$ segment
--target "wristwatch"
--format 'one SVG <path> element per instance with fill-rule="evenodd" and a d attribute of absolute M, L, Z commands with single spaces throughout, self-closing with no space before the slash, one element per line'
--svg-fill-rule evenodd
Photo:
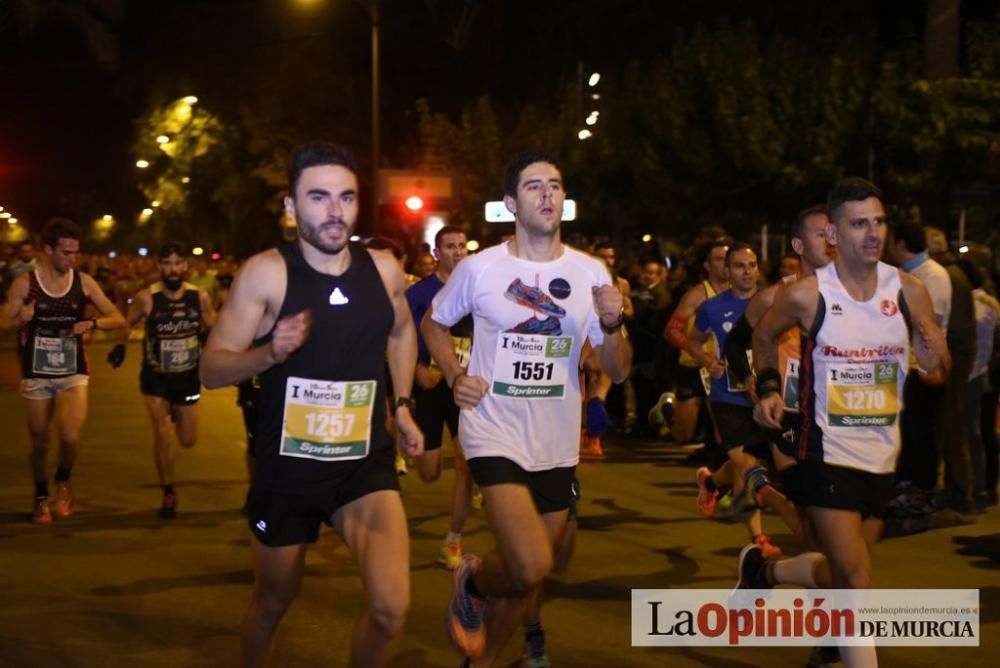
<path fill-rule="evenodd" d="M 90 319 L 92 323 L 92 331 L 98 329 L 98 319 L 97 317 L 93 317 Z"/>
<path fill-rule="evenodd" d="M 408 408 L 411 414 L 414 414 L 415 410 L 416 403 L 414 399 L 410 397 L 397 397 L 394 404 L 394 412 L 399 408 L 404 406 Z"/>

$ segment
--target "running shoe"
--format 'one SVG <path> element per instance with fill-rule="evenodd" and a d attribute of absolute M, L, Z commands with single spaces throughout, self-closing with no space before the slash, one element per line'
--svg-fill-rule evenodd
<path fill-rule="evenodd" d="M 176 492 L 164 493 L 161 507 L 158 512 L 158 516 L 163 519 L 171 519 L 176 516 L 177 498 Z"/>
<path fill-rule="evenodd" d="M 445 620 L 448 636 L 459 652 L 472 659 L 477 659 L 482 656 L 486 648 L 486 601 L 475 597 L 465 590 L 466 583 L 475 573 L 481 562 L 475 554 L 467 554 L 462 557 L 462 561 L 455 570 L 453 581 L 454 587 Z"/>
<path fill-rule="evenodd" d="M 707 467 L 702 467 L 697 470 L 696 477 L 699 490 L 697 500 L 699 510 L 703 516 L 709 517 L 713 514 L 719 494 L 718 490 L 710 491 L 707 487 L 707 481 L 711 476 L 711 470 Z"/>
<path fill-rule="evenodd" d="M 32 516 L 32 522 L 35 524 L 51 524 L 53 520 L 48 497 L 36 497 L 34 504 L 34 508 Z"/>
<path fill-rule="evenodd" d="M 591 457 L 598 458 L 602 458 L 605 456 L 601 445 L 600 437 L 596 436 L 586 436 L 586 445 L 582 454 Z"/>
<path fill-rule="evenodd" d="M 71 486 L 69 482 L 58 482 L 56 488 L 56 500 L 52 514 L 57 519 L 68 519 L 73 513 L 74 495 Z"/>
<path fill-rule="evenodd" d="M 560 318 L 566 315 L 566 310 L 554 303 L 552 299 L 539 288 L 526 285 L 520 278 L 515 278 L 505 292 L 505 297 L 523 306 Z"/>
<path fill-rule="evenodd" d="M 734 500 L 731 491 L 727 491 L 719 497 L 716 503 L 715 512 L 720 515 L 727 515 L 731 514 L 733 504 Z"/>
<path fill-rule="evenodd" d="M 675 396 L 673 392 L 666 391 L 662 393 L 654 406 L 649 411 L 647 415 L 648 423 L 652 428 L 657 429 L 664 426 L 669 427 L 673 415 Z"/>
<path fill-rule="evenodd" d="M 545 642 L 545 636 L 544 632 L 538 632 L 525 635 L 525 643 L 521 660 L 521 664 L 527 668 L 551 668 L 551 664 L 546 655 Z"/>
<path fill-rule="evenodd" d="M 767 562 L 759 545 L 752 542 L 741 550 L 738 560 L 738 580 L 735 589 L 768 589 L 773 587 L 767 583 L 765 571 Z"/>
<path fill-rule="evenodd" d="M 445 566 L 446 569 L 453 571 L 458 568 L 462 560 L 463 555 L 461 545 L 459 541 L 451 542 L 445 541 L 442 545 L 437 561 Z"/>
<path fill-rule="evenodd" d="M 774 560 L 779 559 L 783 556 L 780 548 L 773 544 L 769 536 L 763 533 L 758 535 L 754 538 L 754 542 L 761 550 L 765 558 L 769 560 Z"/>
<path fill-rule="evenodd" d="M 514 333 L 553 336 L 561 335 L 561 326 L 560 321 L 556 318 L 550 317 L 540 320 L 533 316 L 509 329 L 509 332 Z"/>
<path fill-rule="evenodd" d="M 485 612 L 486 601 L 470 595 L 466 590 L 467 578 L 472 577 L 481 564 L 480 558 L 472 554 L 465 554 L 453 577 L 453 590 L 446 617 L 446 630 L 453 645 L 464 655 L 473 659 L 478 659 L 484 653 L 486 641 Z"/>

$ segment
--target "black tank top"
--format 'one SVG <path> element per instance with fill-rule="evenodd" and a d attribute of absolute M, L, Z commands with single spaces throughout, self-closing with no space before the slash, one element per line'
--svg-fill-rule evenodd
<path fill-rule="evenodd" d="M 291 493 L 308 493 L 321 488 L 364 459 L 339 462 L 329 462 L 280 454 L 287 379 L 293 377 L 324 381 L 376 381 L 376 393 L 372 407 L 369 456 L 393 447 L 386 428 L 385 377 L 386 346 L 394 320 L 393 308 L 373 259 L 363 246 L 351 242 L 347 249 L 351 256 L 350 267 L 340 276 L 327 275 L 313 269 L 305 260 L 296 241 L 278 248 L 286 263 L 287 285 L 278 320 L 310 308 L 312 317 L 311 331 L 306 343 L 283 363 L 273 366 L 260 376 L 261 383 L 255 451 L 254 486 Z M 271 332 L 254 342 L 254 346 L 268 344 L 272 336 Z"/>
<path fill-rule="evenodd" d="M 198 288 L 190 283 L 183 283 L 184 292 L 175 300 L 165 295 L 163 282 L 156 282 L 151 287 L 152 309 L 146 320 L 146 333 L 143 344 L 143 365 L 159 373 L 174 373 L 197 372 L 200 343 L 198 337 L 201 325 L 201 308 Z"/>
<path fill-rule="evenodd" d="M 35 303 L 35 317 L 21 328 L 18 339 L 23 378 L 48 378 L 65 377 L 76 374 L 88 374 L 88 364 L 81 336 L 72 336 L 71 331 L 75 323 L 83 320 L 87 302 L 79 272 L 73 270 L 70 288 L 61 296 L 53 296 L 46 292 L 39 281 L 36 270 L 29 274 L 30 281 L 27 300 Z"/>

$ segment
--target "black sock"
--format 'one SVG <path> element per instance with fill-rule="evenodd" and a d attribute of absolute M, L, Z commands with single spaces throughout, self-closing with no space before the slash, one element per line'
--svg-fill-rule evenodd
<path fill-rule="evenodd" d="M 475 584 L 474 577 L 471 575 L 465 579 L 465 592 L 471 596 L 480 599 L 485 599 L 485 597 L 478 589 Z"/>
<path fill-rule="evenodd" d="M 35 482 L 35 497 L 49 497 L 49 491 L 47 482 L 44 481 L 40 482 Z"/>
<path fill-rule="evenodd" d="M 165 495 L 168 494 L 174 494 L 174 487 L 172 483 L 168 483 L 170 484 L 165 484 L 161 487 L 163 487 L 163 492 Z"/>
<path fill-rule="evenodd" d="M 525 623 L 524 625 L 525 633 L 525 637 L 531 637 L 537 635 L 544 635 L 544 631 L 542 625 L 540 621 L 533 621 L 535 622 Z"/>
<path fill-rule="evenodd" d="M 71 468 L 59 466 L 57 467 L 56 474 L 55 478 L 56 482 L 67 482 L 70 480 Z"/>
<path fill-rule="evenodd" d="M 713 492 L 718 491 L 718 487 L 712 477 L 708 476 L 705 480 L 705 486 L 708 491 Z"/>

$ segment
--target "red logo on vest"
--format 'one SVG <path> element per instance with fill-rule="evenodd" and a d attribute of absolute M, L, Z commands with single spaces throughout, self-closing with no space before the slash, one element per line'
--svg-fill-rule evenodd
<path fill-rule="evenodd" d="M 898 312 L 898 308 L 896 304 L 893 300 L 889 299 L 883 299 L 880 304 L 881 312 L 886 316 L 890 317 L 896 315 Z"/>

